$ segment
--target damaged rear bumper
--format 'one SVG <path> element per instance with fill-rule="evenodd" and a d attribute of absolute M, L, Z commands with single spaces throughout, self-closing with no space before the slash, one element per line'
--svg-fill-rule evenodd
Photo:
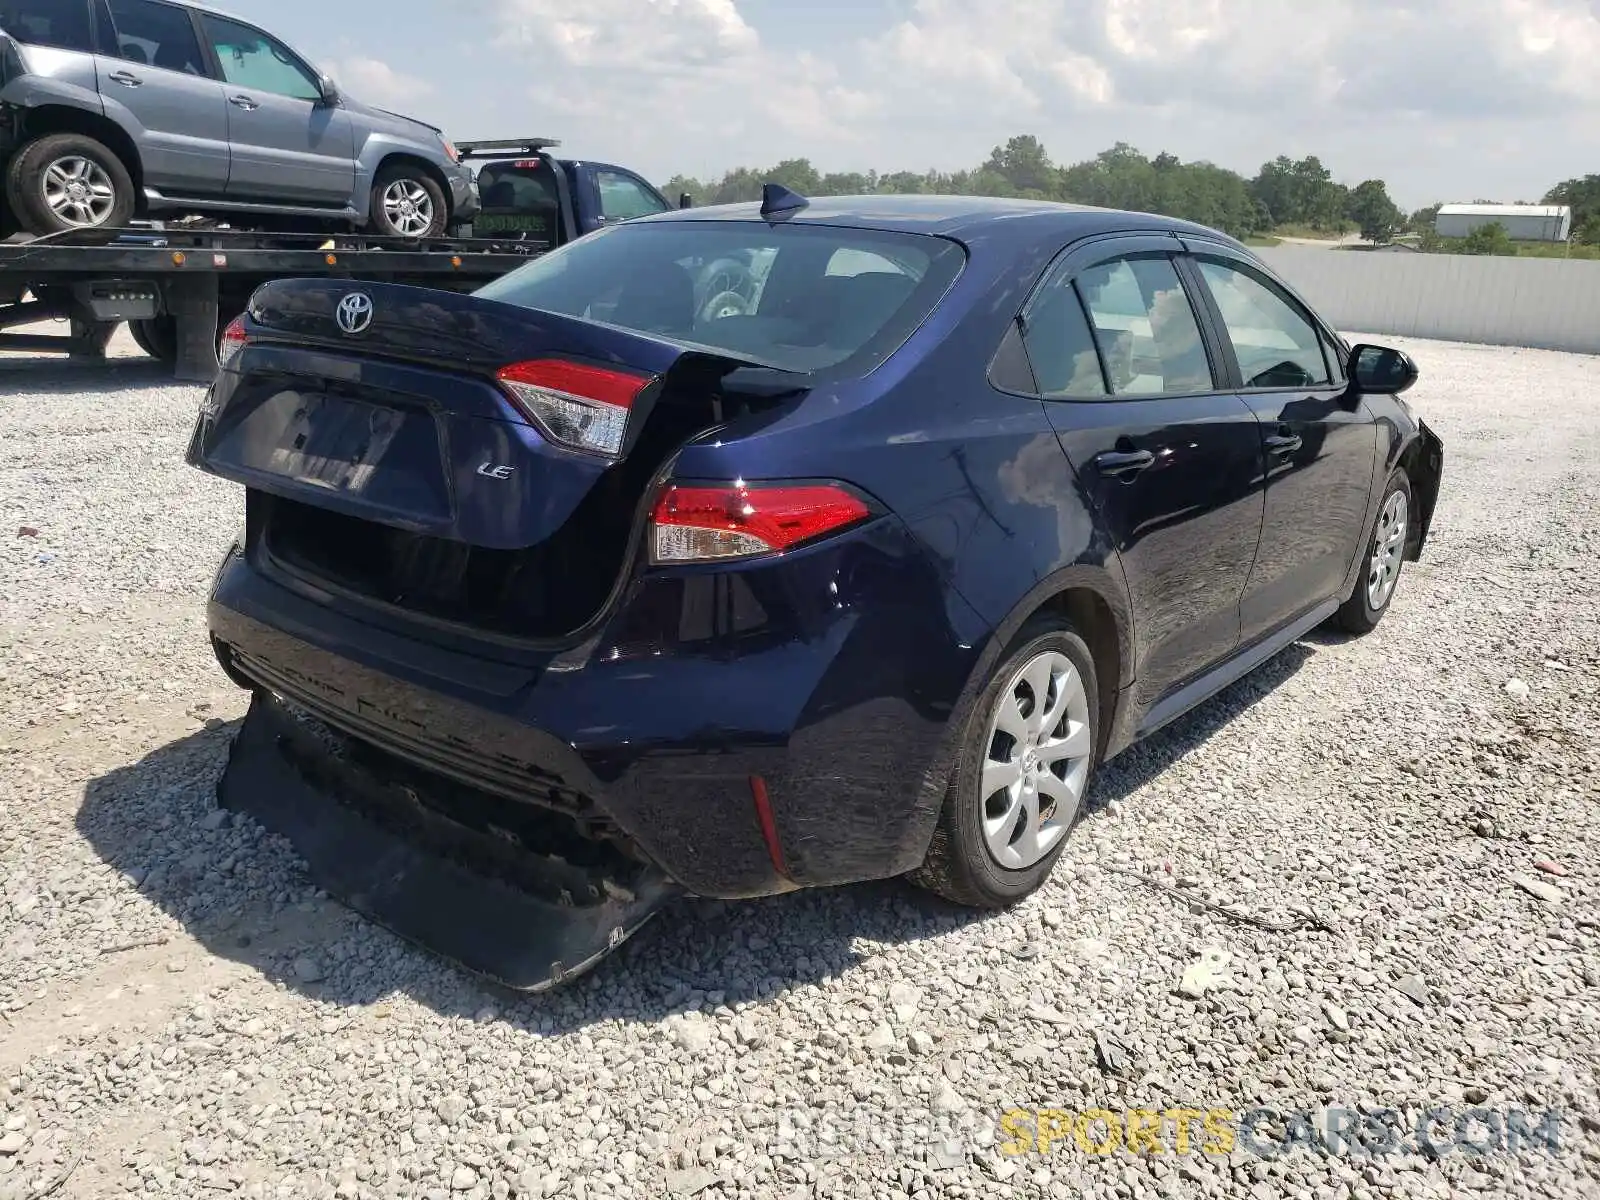
<path fill-rule="evenodd" d="M 499 827 L 485 803 L 464 803 L 447 782 L 425 776 L 263 693 L 256 693 L 218 788 L 218 802 L 288 839 L 323 889 L 393 932 L 477 974 L 519 991 L 541 992 L 588 970 L 646 923 L 678 890 L 660 870 L 593 846 L 593 853 L 569 856 L 520 844 L 516 830 Z"/>

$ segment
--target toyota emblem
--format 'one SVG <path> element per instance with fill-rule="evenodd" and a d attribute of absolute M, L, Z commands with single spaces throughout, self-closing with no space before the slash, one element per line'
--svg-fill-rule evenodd
<path fill-rule="evenodd" d="M 341 330 L 348 335 L 357 335 L 366 331 L 372 323 L 374 309 L 373 302 L 367 294 L 360 292 L 353 292 L 346 295 L 339 301 L 336 311 L 336 320 Z"/>

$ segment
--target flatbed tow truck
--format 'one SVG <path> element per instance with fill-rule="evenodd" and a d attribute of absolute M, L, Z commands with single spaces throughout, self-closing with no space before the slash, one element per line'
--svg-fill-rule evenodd
<path fill-rule="evenodd" d="M 279 233 L 218 227 L 210 221 L 69 232 L 0 243 L 0 350 L 100 358 L 119 324 L 126 322 L 140 348 L 169 365 L 178 381 L 209 382 L 217 370 L 217 347 L 222 327 L 244 310 L 254 289 L 273 279 L 315 277 L 396 283 L 458 291 L 471 291 L 552 248 L 622 219 L 669 206 L 659 192 L 634 173 L 608 164 L 560 160 L 549 155 L 554 139 L 526 138 L 460 144 L 462 157 L 495 158 L 478 172 L 490 193 L 474 227 L 460 237 L 417 240 L 350 233 Z M 17 333 L 17 327 L 45 321 L 66 321 L 66 330 L 55 334 Z"/>

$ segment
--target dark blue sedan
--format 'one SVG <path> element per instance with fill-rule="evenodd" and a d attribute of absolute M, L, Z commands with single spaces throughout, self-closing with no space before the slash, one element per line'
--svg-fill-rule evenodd
<path fill-rule="evenodd" d="M 1376 626 L 1428 534 L 1442 471 L 1442 445 L 1401 398 L 1417 369 L 1397 350 L 1348 344 L 1240 243 L 1209 229 L 1152 215 L 993 199 L 893 196 L 808 201 L 771 186 L 763 203 L 664 214 L 607 229 L 535 260 L 472 295 L 325 280 L 269 283 L 225 335 L 224 363 L 194 432 L 188 461 L 247 488 L 247 527 L 219 570 L 208 608 L 222 669 L 255 694 L 219 798 L 291 838 L 325 888 L 403 934 L 517 988 L 548 987 L 602 957 L 678 891 L 731 899 L 903 874 L 964 905 L 1002 908 L 1043 884 L 1082 810 L 1096 767 L 1329 620 L 1359 634 Z"/>

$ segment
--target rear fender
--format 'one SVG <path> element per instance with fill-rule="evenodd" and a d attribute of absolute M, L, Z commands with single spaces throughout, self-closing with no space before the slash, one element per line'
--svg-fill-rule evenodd
<path fill-rule="evenodd" d="M 916 838 L 923 851 L 932 837 L 942 802 L 962 748 L 963 740 L 980 696 L 1027 622 L 1069 593 L 1080 589 L 1094 593 L 1110 611 L 1115 628 L 1116 681 L 1101 680 L 1100 749 L 1103 756 L 1117 750 L 1117 730 L 1123 726 L 1120 697 L 1134 678 L 1133 622 L 1122 579 L 1103 568 L 1075 564 L 1054 573 L 1035 585 L 988 635 L 952 711 L 938 755 L 927 771 L 922 792 L 925 797 L 937 796 L 939 802 L 922 809 L 930 812 Z"/>

